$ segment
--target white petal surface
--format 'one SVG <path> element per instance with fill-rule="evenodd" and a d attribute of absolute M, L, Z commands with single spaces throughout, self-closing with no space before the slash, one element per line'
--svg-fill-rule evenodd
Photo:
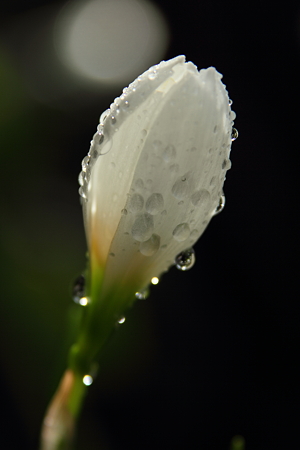
<path fill-rule="evenodd" d="M 83 171 L 80 176 L 87 238 L 90 252 L 95 252 L 99 263 L 105 267 L 104 288 L 108 289 L 113 283 L 126 284 L 126 280 L 136 280 L 137 289 L 146 286 L 153 276 L 159 276 L 173 264 L 177 254 L 193 245 L 203 232 L 218 207 L 226 172 L 230 167 L 229 155 L 231 146 L 232 118 L 227 91 L 221 81 L 221 76 L 214 68 L 198 71 L 192 63 L 186 63 L 182 55 L 167 62 L 163 62 L 146 72 L 127 88 L 101 119 L 101 123 L 91 145 L 89 155 L 83 162 Z"/>

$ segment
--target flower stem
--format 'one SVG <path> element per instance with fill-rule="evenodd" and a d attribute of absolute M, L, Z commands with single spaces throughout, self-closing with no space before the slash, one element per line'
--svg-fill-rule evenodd
<path fill-rule="evenodd" d="M 73 370 L 67 369 L 64 374 L 56 392 L 46 412 L 42 428 L 40 450 L 71 450 L 76 426 L 76 421 L 80 412 L 83 400 L 85 395 L 86 387 L 82 381 L 82 376 L 76 374 Z"/>

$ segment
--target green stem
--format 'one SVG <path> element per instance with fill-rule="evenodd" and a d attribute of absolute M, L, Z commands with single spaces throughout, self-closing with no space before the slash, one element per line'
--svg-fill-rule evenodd
<path fill-rule="evenodd" d="M 69 369 L 67 369 L 64 374 L 56 392 L 49 406 L 45 416 L 42 428 L 40 450 L 71 450 L 73 442 L 77 419 L 80 412 L 85 394 L 86 388 L 82 380 L 82 376 Z"/>

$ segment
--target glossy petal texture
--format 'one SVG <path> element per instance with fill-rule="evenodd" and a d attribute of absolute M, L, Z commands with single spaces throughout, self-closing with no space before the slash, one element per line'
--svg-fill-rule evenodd
<path fill-rule="evenodd" d="M 221 76 L 213 67 L 199 71 L 191 62 L 186 63 L 182 55 L 151 68 L 132 83 L 101 117 L 100 124 L 91 144 L 89 155 L 83 161 L 83 170 L 80 175 L 80 192 L 83 199 L 84 217 L 89 250 L 104 269 L 104 286 L 109 289 L 115 283 L 126 285 L 126 281 L 134 282 L 137 290 L 147 285 L 153 276 L 158 276 L 174 264 L 175 256 L 193 245 L 201 235 L 218 207 L 226 172 L 230 167 L 229 155 L 231 146 L 232 119 L 235 114 L 231 112 L 227 91 L 221 81 Z"/>

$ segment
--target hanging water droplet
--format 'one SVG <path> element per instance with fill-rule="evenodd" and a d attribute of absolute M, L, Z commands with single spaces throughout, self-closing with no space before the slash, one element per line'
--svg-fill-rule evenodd
<path fill-rule="evenodd" d="M 232 128 L 231 139 L 233 141 L 235 141 L 238 137 L 238 130 L 236 128 Z"/>
<path fill-rule="evenodd" d="M 72 290 L 72 296 L 73 300 L 75 303 L 79 303 L 80 299 L 85 296 L 85 279 L 83 275 L 79 275 L 74 282 Z"/>
<path fill-rule="evenodd" d="M 233 103 L 233 102 L 230 98 L 229 100 L 229 105 L 230 107 Z"/>
<path fill-rule="evenodd" d="M 159 278 L 157 277 L 152 277 L 151 280 L 151 284 L 156 285 L 159 283 Z"/>
<path fill-rule="evenodd" d="M 160 236 L 155 234 L 153 234 L 148 240 L 140 243 L 140 247 L 139 249 L 142 254 L 146 256 L 151 256 L 155 254 L 159 249 L 160 245 Z"/>
<path fill-rule="evenodd" d="M 80 298 L 80 299 L 78 303 L 82 306 L 87 306 L 89 302 L 89 299 L 87 297 L 84 297 Z"/>
<path fill-rule="evenodd" d="M 164 203 L 163 196 L 159 193 L 153 193 L 147 200 L 145 206 L 146 211 L 150 214 L 153 215 L 155 215 L 163 211 L 164 207 Z"/>
<path fill-rule="evenodd" d="M 182 223 L 178 225 L 177 225 L 173 231 L 173 236 L 176 241 L 181 242 L 185 240 L 189 237 L 190 233 L 190 228 L 188 224 L 186 223 Z"/>
<path fill-rule="evenodd" d="M 90 375 L 85 375 L 82 380 L 83 382 L 83 384 L 87 385 L 85 386 L 90 386 L 93 382 L 93 377 Z"/>
<path fill-rule="evenodd" d="M 219 203 L 214 213 L 214 215 L 217 215 L 218 214 L 224 209 L 225 205 L 225 197 L 224 193 L 220 196 Z"/>
<path fill-rule="evenodd" d="M 144 300 L 148 298 L 150 292 L 148 287 L 144 289 L 135 293 L 135 297 L 140 300 Z"/>
<path fill-rule="evenodd" d="M 144 203 L 144 199 L 142 195 L 135 193 L 129 199 L 127 206 L 128 211 L 135 214 L 135 213 L 139 212 L 143 209 Z"/>
<path fill-rule="evenodd" d="M 175 260 L 176 268 L 182 271 L 185 271 L 191 269 L 195 263 L 196 258 L 195 257 L 195 253 L 194 249 L 190 248 L 182 252 L 178 255 L 176 256 Z"/>
<path fill-rule="evenodd" d="M 123 317 L 121 317 L 118 321 L 119 324 L 123 324 L 125 321 L 126 319 L 124 315 Z"/>
<path fill-rule="evenodd" d="M 136 241 L 142 242 L 147 241 L 151 237 L 153 232 L 154 226 L 153 216 L 147 213 L 140 215 L 135 219 L 135 221 L 132 226 L 131 233 L 133 237 Z"/>

